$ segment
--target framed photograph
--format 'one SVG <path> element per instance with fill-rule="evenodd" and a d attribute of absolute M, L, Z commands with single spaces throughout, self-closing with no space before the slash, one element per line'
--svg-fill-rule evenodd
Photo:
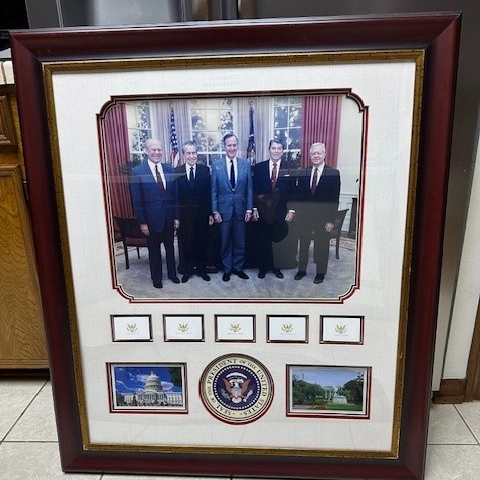
<path fill-rule="evenodd" d="M 152 328 L 151 315 L 111 315 L 112 339 L 115 342 L 130 341 L 153 341 L 152 332 Z"/>
<path fill-rule="evenodd" d="M 164 327 L 164 338 L 165 342 L 174 341 L 204 341 L 204 319 L 203 315 L 163 315 Z"/>
<path fill-rule="evenodd" d="M 362 225 L 363 179 L 365 169 L 367 110 L 363 100 L 350 89 L 314 89 L 263 95 L 243 92 L 233 95 L 198 94 L 113 97 L 102 108 L 97 118 L 101 141 L 102 179 L 106 200 L 104 213 L 110 233 L 112 273 L 112 286 L 133 302 L 163 302 L 174 299 L 185 301 L 234 299 L 243 302 L 251 298 L 271 299 L 273 293 L 276 300 L 295 302 L 306 299 L 319 302 L 341 302 L 358 288 L 359 268 L 357 225 Z M 211 204 L 210 177 L 199 175 L 223 156 L 222 136 L 230 131 L 235 131 L 239 138 L 248 138 L 251 131 L 255 141 L 255 149 L 248 151 L 248 143 L 238 145 L 238 153 L 248 158 L 255 178 L 260 178 L 263 160 L 269 156 L 269 137 L 276 138 L 283 151 L 277 189 L 288 199 L 287 207 L 296 210 L 295 222 L 267 224 L 263 217 L 270 219 L 268 206 L 261 199 L 262 186 L 255 180 L 252 198 L 260 211 L 260 221 L 251 221 L 245 226 L 244 269 L 254 272 L 249 283 L 233 277 L 230 284 L 221 284 L 222 261 L 220 224 L 209 224 L 208 218 Z M 140 241 L 146 246 L 146 237 L 138 229 L 137 213 L 143 214 L 144 207 L 135 202 L 138 172 L 148 161 L 145 145 L 152 142 L 152 137 L 169 138 L 169 145 L 157 140 L 163 151 L 161 159 L 173 167 L 177 182 L 179 228 L 176 233 L 174 262 L 185 281 L 177 284 L 164 279 L 161 290 L 155 287 L 148 255 L 128 255 L 128 248 L 137 249 Z M 309 158 L 305 154 L 319 131 L 329 125 L 333 126 L 327 133 L 336 149 L 328 152 L 329 164 L 341 172 L 341 182 L 332 219 L 337 226 L 329 235 L 324 246 L 327 255 L 335 250 L 335 268 L 328 269 L 328 281 L 314 284 L 314 263 L 305 264 L 305 281 L 295 281 L 293 269 L 297 266 L 297 241 L 309 212 L 299 197 L 302 183 L 308 170 Z M 180 146 L 177 154 L 173 147 L 187 142 L 195 144 L 186 148 L 196 149 L 196 210 L 191 206 L 192 189 L 186 185 L 189 166 Z M 262 242 L 267 226 L 273 233 L 275 241 L 270 242 L 270 251 L 278 277 L 270 274 L 264 279 L 257 278 L 257 268 L 262 271 L 265 253 Z M 311 110 L 325 118 L 325 125 L 317 127 L 317 132 L 308 133 L 306 124 L 302 120 L 302 112 Z M 202 251 L 201 270 L 197 275 L 197 265 L 190 266 L 189 241 Z M 125 132 L 125 149 L 118 149 L 118 138 L 112 143 L 111 130 Z M 214 283 L 201 279 L 208 271 Z M 313 243 L 308 254 L 313 257 Z"/>
<path fill-rule="evenodd" d="M 370 399 L 369 393 L 371 373 L 371 368 L 364 367 L 317 366 L 297 365 L 287 365 L 287 380 L 288 384 L 287 403 L 287 415 L 292 416 L 332 417 L 349 419 L 354 418 L 368 418 Z"/>
<path fill-rule="evenodd" d="M 108 363 L 107 372 L 110 389 L 110 413 L 187 413 L 186 370 L 184 364 L 124 364 Z"/>
<path fill-rule="evenodd" d="M 363 316 L 320 316 L 320 343 L 328 343 L 353 344 L 362 345 L 364 340 L 364 322 L 365 320 Z"/>
<path fill-rule="evenodd" d="M 308 316 L 294 315 L 289 316 L 285 315 L 267 315 L 267 342 L 277 342 L 308 343 Z"/>
<path fill-rule="evenodd" d="M 256 330 L 255 319 L 255 315 L 215 315 L 215 338 L 217 342 L 255 342 Z"/>
<path fill-rule="evenodd" d="M 460 19 L 459 13 L 174 24 L 147 27 L 16 31 L 11 38 L 27 180 L 50 357 L 63 469 L 68 472 L 130 472 L 167 475 L 312 478 L 381 478 L 421 480 L 423 473 L 441 256 Z M 138 405 L 146 386 L 127 384 L 137 391 L 136 404 L 123 385 L 126 373 L 161 377 L 171 366 L 181 378 L 184 397 L 189 393 L 188 412 Z M 151 314 L 154 331 L 163 318 L 164 342 L 112 343 L 111 312 L 138 318 Z M 267 335 L 247 334 L 249 341 L 227 342 L 230 315 L 241 328 L 257 328 Z M 353 396 L 349 375 L 363 374 L 363 400 Z M 316 392 L 314 398 L 298 400 L 297 376 Z M 336 318 L 356 343 L 335 341 Z M 330 417 L 322 422 L 311 413 L 322 400 Z M 155 408 L 161 413 L 161 430 L 152 421 Z"/>

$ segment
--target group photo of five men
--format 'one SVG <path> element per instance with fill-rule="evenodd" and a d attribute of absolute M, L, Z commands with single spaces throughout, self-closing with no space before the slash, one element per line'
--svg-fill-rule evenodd
<path fill-rule="evenodd" d="M 307 276 L 307 263 L 312 260 L 315 265 L 314 284 L 324 283 L 328 268 L 330 240 L 339 204 L 340 188 L 340 172 L 326 164 L 327 153 L 325 143 L 313 142 L 308 151 L 309 163 L 307 168 L 293 167 L 284 157 L 284 145 L 280 139 L 271 139 L 268 146 L 269 158 L 251 165 L 250 161 L 237 156 L 239 144 L 236 134 L 228 133 L 222 139 L 225 156 L 214 161 L 210 167 L 198 162 L 196 144 L 190 140 L 182 145 L 182 163 L 175 168 L 164 160 L 164 150 L 160 140 L 152 138 L 145 140 L 145 151 L 148 159 L 132 169 L 129 183 L 133 207 L 140 229 L 147 239 L 151 280 L 155 288 L 163 288 L 163 269 L 166 264 L 167 278 L 175 284 L 186 283 L 194 274 L 207 282 L 212 280 L 207 270 L 212 244 L 211 228 L 216 226 L 219 238 L 217 248 L 223 282 L 229 282 L 232 275 L 248 281 L 249 276 L 244 270 L 247 266 L 256 268 L 258 278 L 263 280 L 270 271 L 277 279 L 284 279 L 282 250 L 276 248 L 288 235 L 293 238 L 297 271 L 293 277 L 297 282 Z M 251 256 L 248 249 L 255 249 L 254 263 L 245 261 Z M 176 235 L 178 251 L 176 256 L 174 241 Z M 313 240 L 313 258 L 309 255 Z M 162 253 L 162 243 L 165 254 L 165 262 Z"/>

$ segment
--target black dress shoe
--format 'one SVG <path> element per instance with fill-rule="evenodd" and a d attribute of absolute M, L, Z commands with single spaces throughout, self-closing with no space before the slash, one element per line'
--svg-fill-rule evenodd
<path fill-rule="evenodd" d="M 317 284 L 321 284 L 324 280 L 324 274 L 316 274 L 316 275 L 314 279 L 314 283 Z"/>
<path fill-rule="evenodd" d="M 210 281 L 210 276 L 208 274 L 204 273 L 200 275 L 203 280 L 206 281 Z"/>
<path fill-rule="evenodd" d="M 239 277 L 240 278 L 245 280 L 250 278 L 249 277 L 249 276 L 242 271 L 233 271 L 231 272 Z"/>
<path fill-rule="evenodd" d="M 278 268 L 277 270 L 276 268 L 272 270 L 276 277 L 280 279 L 283 279 L 284 277 L 283 273 Z"/>
<path fill-rule="evenodd" d="M 184 274 L 181 279 L 181 280 L 182 283 L 186 283 L 188 281 L 189 277 L 189 275 L 188 274 Z"/>
<path fill-rule="evenodd" d="M 224 273 L 222 277 L 222 279 L 224 282 L 228 282 L 230 279 L 230 273 Z"/>
<path fill-rule="evenodd" d="M 156 288 L 160 288 L 159 289 L 163 287 L 162 282 L 160 281 L 156 282 L 153 282 L 153 286 Z"/>
<path fill-rule="evenodd" d="M 305 271 L 301 271 L 299 270 L 295 276 L 294 278 L 295 280 L 299 280 L 303 278 L 306 274 L 306 272 Z"/>
<path fill-rule="evenodd" d="M 266 272 L 264 270 L 260 270 L 258 273 L 258 278 L 262 279 L 265 278 Z"/>
<path fill-rule="evenodd" d="M 177 284 L 181 283 L 180 282 L 180 281 L 178 277 L 176 276 L 172 276 L 168 278 L 174 283 Z"/>

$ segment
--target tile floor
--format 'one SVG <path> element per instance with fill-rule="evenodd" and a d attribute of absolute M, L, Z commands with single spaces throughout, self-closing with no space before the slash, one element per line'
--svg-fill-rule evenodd
<path fill-rule="evenodd" d="M 0 480 L 50 480 L 63 478 L 67 480 L 150 480 L 154 479 L 179 480 L 186 477 L 165 477 L 101 474 L 65 474 L 61 472 L 54 414 L 51 385 L 49 381 L 38 379 L 0 379 Z M 432 405 L 431 411 L 427 453 L 427 462 L 425 480 L 478 480 L 480 476 L 480 401 L 456 405 Z"/>

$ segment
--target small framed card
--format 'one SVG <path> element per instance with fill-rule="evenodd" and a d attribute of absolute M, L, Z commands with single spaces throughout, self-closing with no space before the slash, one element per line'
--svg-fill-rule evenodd
<path fill-rule="evenodd" d="M 165 342 L 174 341 L 204 341 L 204 315 L 163 315 L 164 329 L 164 338 Z"/>
<path fill-rule="evenodd" d="M 255 342 L 255 315 L 215 315 L 215 342 Z"/>
<path fill-rule="evenodd" d="M 308 316 L 302 315 L 267 315 L 267 342 L 280 342 L 303 343 L 308 343 Z"/>
<path fill-rule="evenodd" d="M 138 342 L 143 341 L 153 341 L 152 332 L 152 328 L 151 315 L 145 314 L 147 315 L 110 315 L 111 322 L 112 340 L 115 342 L 123 342 L 134 341 Z"/>
<path fill-rule="evenodd" d="M 358 344 L 363 344 L 364 338 L 364 316 L 320 316 L 320 343 Z"/>

